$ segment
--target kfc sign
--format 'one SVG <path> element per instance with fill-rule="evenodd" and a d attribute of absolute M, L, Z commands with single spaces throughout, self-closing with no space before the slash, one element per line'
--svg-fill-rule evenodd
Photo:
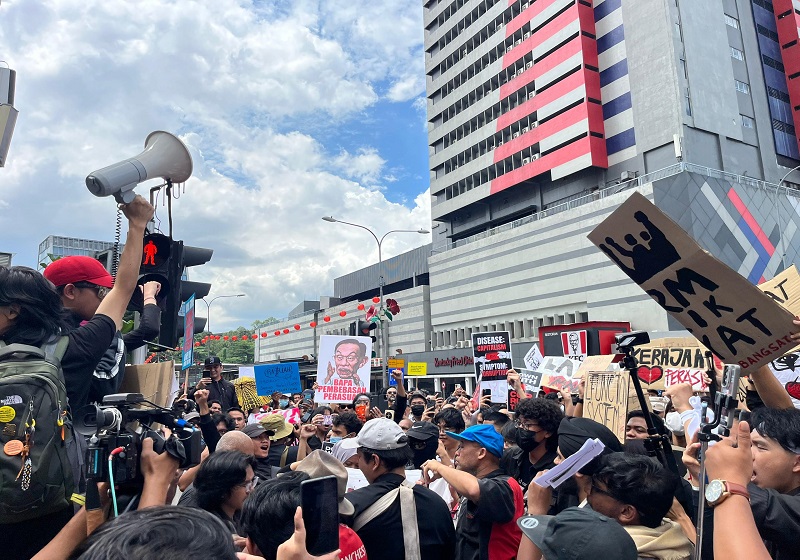
<path fill-rule="evenodd" d="M 563 355 L 568 358 L 574 360 L 583 361 L 588 354 L 587 335 L 587 330 L 579 330 L 577 331 L 565 331 L 560 333 L 563 351 Z"/>

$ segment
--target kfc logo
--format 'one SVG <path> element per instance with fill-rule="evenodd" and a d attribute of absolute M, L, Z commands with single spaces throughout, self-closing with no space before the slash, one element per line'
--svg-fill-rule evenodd
<path fill-rule="evenodd" d="M 564 356 L 574 360 L 583 361 L 588 354 L 587 343 L 587 330 L 581 330 L 579 331 L 568 331 L 560 333 L 561 337 L 562 347 Z"/>

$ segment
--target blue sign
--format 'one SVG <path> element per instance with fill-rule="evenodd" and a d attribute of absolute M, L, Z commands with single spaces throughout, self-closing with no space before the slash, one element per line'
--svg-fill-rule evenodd
<path fill-rule="evenodd" d="M 188 300 L 183 304 L 184 328 L 184 335 L 182 351 L 182 371 L 193 365 L 194 329 L 195 307 L 195 294 L 192 294 Z"/>
<path fill-rule="evenodd" d="M 273 392 L 277 391 L 281 393 L 298 393 L 302 391 L 299 372 L 299 365 L 295 362 L 288 362 L 286 363 L 255 365 L 254 370 L 257 392 L 258 396 L 270 396 Z"/>

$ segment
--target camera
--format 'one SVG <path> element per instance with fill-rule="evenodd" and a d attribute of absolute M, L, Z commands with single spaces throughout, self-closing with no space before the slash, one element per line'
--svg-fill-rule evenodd
<path fill-rule="evenodd" d="M 632 332 L 619 333 L 615 335 L 615 340 L 617 349 L 616 352 L 622 354 L 631 352 L 633 348 L 640 345 L 647 344 L 651 341 L 649 335 L 646 331 L 636 331 Z"/>
<path fill-rule="evenodd" d="M 89 438 L 86 460 L 87 480 L 112 480 L 116 486 L 139 485 L 142 481 L 139 463 L 143 438 L 151 437 L 154 441 L 154 450 L 159 454 L 165 451 L 177 459 L 181 468 L 188 468 L 199 464 L 204 445 L 200 431 L 193 428 L 182 417 L 182 413 L 192 411 L 193 401 L 177 401 L 172 409 L 162 408 L 148 401 L 140 393 L 122 393 L 105 396 L 101 406 L 91 405 L 83 408 L 76 414 L 75 429 L 78 433 Z M 151 426 L 158 423 L 172 430 L 172 435 L 166 439 Z"/>

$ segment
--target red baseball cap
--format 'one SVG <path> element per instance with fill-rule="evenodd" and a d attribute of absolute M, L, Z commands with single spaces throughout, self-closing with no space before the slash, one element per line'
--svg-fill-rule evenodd
<path fill-rule="evenodd" d="M 112 288 L 114 279 L 98 260 L 87 256 L 67 256 L 59 259 L 47 266 L 42 274 L 57 287 L 78 282 L 87 282 L 107 288 Z"/>

